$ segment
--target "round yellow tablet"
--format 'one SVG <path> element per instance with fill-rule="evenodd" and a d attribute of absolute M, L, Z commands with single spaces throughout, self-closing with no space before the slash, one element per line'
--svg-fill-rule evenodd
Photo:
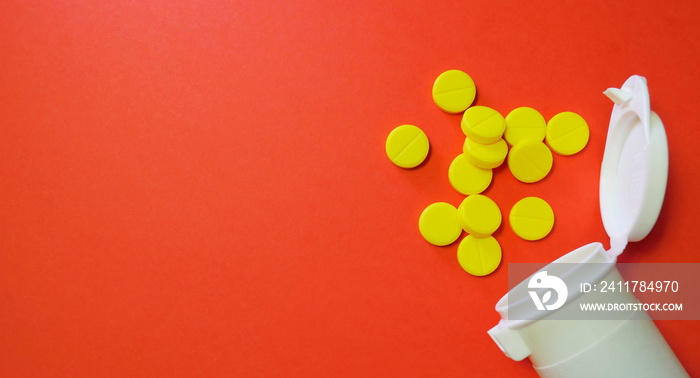
<path fill-rule="evenodd" d="M 480 168 L 471 163 L 464 154 L 460 154 L 451 162 L 448 172 L 449 181 L 453 188 L 462 194 L 468 195 L 481 193 L 490 185 L 492 178 L 492 170 Z"/>
<path fill-rule="evenodd" d="M 463 151 L 472 164 L 480 168 L 491 169 L 496 168 L 504 162 L 508 152 L 508 148 L 507 144 L 503 139 L 499 139 L 496 143 L 486 144 L 477 143 L 469 138 L 466 138 L 463 147 Z"/>
<path fill-rule="evenodd" d="M 435 103 L 441 110 L 453 114 L 462 112 L 472 104 L 476 94 L 476 90 L 474 82 L 470 76 L 464 72 L 459 70 L 448 70 L 439 75 L 435 81 L 432 90 L 432 96 Z"/>
<path fill-rule="evenodd" d="M 506 128 L 504 133 L 504 137 L 511 146 L 525 139 L 532 139 L 540 141 L 544 141 L 547 125 L 545 119 L 537 110 L 529 107 L 520 107 L 513 110 L 505 117 L 506 123 Z"/>
<path fill-rule="evenodd" d="M 457 212 L 459 224 L 462 228 L 471 235 L 482 238 L 490 235 L 497 230 L 501 223 L 502 217 L 500 210 L 495 202 L 484 195 L 477 194 L 466 197 L 459 206 Z"/>
<path fill-rule="evenodd" d="M 582 150 L 586 145 L 589 139 L 590 131 L 586 121 L 578 114 L 571 112 L 562 112 L 551 118 L 547 125 L 546 134 L 546 142 L 553 151 L 564 156 L 572 155 Z"/>
<path fill-rule="evenodd" d="M 443 202 L 437 202 L 426 207 L 419 217 L 419 230 L 422 236 L 430 243 L 439 246 L 444 246 L 453 243 L 460 235 L 462 231 L 457 219 L 457 210 L 453 205 Z"/>
<path fill-rule="evenodd" d="M 386 140 L 385 149 L 387 155 L 392 162 L 398 166 L 404 168 L 412 168 L 421 164 L 427 156 L 429 149 L 429 142 L 425 133 L 418 127 L 411 125 L 401 125 L 391 131 Z"/>
<path fill-rule="evenodd" d="M 542 142 L 535 140 L 526 140 L 517 143 L 511 149 L 508 155 L 508 165 L 513 175 L 519 180 L 526 183 L 533 183 L 545 178 L 553 166 L 553 157 L 551 152 L 547 146 Z"/>
<path fill-rule="evenodd" d="M 500 264 L 502 257 L 502 253 L 500 245 L 496 239 L 490 236 L 485 238 L 477 238 L 471 235 L 467 235 L 460 243 L 458 247 L 457 255 L 460 266 L 467 272 L 475 276 L 484 276 L 493 272 Z"/>
<path fill-rule="evenodd" d="M 550 205 L 542 199 L 537 197 L 526 197 L 517 202 L 512 208 L 509 215 L 509 222 L 511 227 L 515 234 L 526 240 L 532 241 L 541 239 L 548 235 L 552 229 L 554 224 L 554 213 Z"/>
<path fill-rule="evenodd" d="M 461 123 L 462 130 L 467 137 L 478 143 L 487 144 L 495 143 L 502 138 L 506 125 L 505 120 L 499 112 L 491 108 L 483 106 L 474 106 L 469 108 L 464 112 Z"/>

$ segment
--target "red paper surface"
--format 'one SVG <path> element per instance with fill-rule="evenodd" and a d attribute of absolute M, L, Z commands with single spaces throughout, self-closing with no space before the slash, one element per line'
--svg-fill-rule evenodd
<path fill-rule="evenodd" d="M 500 319 L 492 307 L 507 289 L 508 262 L 548 262 L 590 241 L 608 244 L 598 209 L 598 175 L 612 103 L 601 92 L 636 73 L 648 78 L 652 107 L 666 124 L 670 149 L 670 173 L 665 204 L 656 227 L 644 241 L 629 245 L 620 262 L 700 262 L 696 249 L 699 174 L 696 165 L 698 129 L 692 122 L 699 101 L 697 63 L 700 59 L 700 2 L 446 1 L 429 3 L 394 1 L 380 3 L 159 1 L 139 2 L 10 2 L 0 14 L 0 377 L 347 376 L 519 376 L 536 377 L 528 361 L 515 362 L 505 357 L 485 333 Z M 538 243 L 519 240 L 505 224 L 495 234 L 503 248 L 503 264 L 494 274 L 481 278 L 468 275 L 457 265 L 456 245 L 440 248 L 427 244 L 418 233 L 417 218 L 424 207 L 437 200 L 458 204 L 462 198 L 447 182 L 447 167 L 462 145 L 459 116 L 442 113 L 431 101 L 430 90 L 436 75 L 447 69 L 463 69 L 476 80 L 477 103 L 506 113 L 518 106 L 534 106 L 548 119 L 560 111 L 576 111 L 589 122 L 592 137 L 585 151 L 570 157 L 555 156 L 554 169 L 546 180 L 532 185 L 518 183 L 505 168 L 498 169 L 488 194 L 506 213 L 517 200 L 530 194 L 546 198 L 558 218 L 552 234 Z M 423 128 L 433 148 L 423 167 L 407 171 L 393 166 L 384 154 L 384 139 L 391 129 L 406 122 Z M 657 325 L 691 376 L 700 374 L 698 321 L 657 321 Z"/>

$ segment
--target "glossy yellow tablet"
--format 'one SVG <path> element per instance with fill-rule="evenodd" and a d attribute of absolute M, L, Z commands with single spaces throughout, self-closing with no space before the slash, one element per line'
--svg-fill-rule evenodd
<path fill-rule="evenodd" d="M 558 154 L 567 156 L 572 155 L 582 150 L 588 142 L 590 135 L 590 130 L 585 120 L 578 114 L 571 112 L 562 112 L 551 118 L 547 125 L 546 138 L 546 142 L 552 150 Z"/>
<path fill-rule="evenodd" d="M 493 173 L 491 169 L 486 169 L 478 167 L 471 163 L 464 154 L 460 154 L 451 162 L 448 172 L 448 178 L 450 183 L 455 190 L 462 194 L 468 195 L 480 193 L 487 189 L 491 182 Z"/>
<path fill-rule="evenodd" d="M 474 82 L 470 76 L 464 72 L 459 70 L 448 70 L 439 75 L 435 81 L 432 90 L 432 96 L 435 103 L 440 109 L 448 113 L 456 114 L 462 112 L 472 104 L 476 94 L 476 90 Z"/>
<path fill-rule="evenodd" d="M 419 230 L 422 236 L 430 243 L 439 246 L 444 246 L 453 243 L 460 235 L 462 231 L 457 219 L 457 210 L 453 205 L 443 202 L 438 202 L 430 205 L 424 209 L 419 218 Z"/>
<path fill-rule="evenodd" d="M 526 240 L 532 241 L 541 239 L 548 235 L 552 229 L 554 224 L 554 213 L 550 205 L 542 199 L 537 197 L 526 197 L 517 202 L 512 208 L 509 215 L 509 222 L 512 229 L 517 235 Z"/>
<path fill-rule="evenodd" d="M 505 120 L 499 112 L 491 108 L 484 106 L 472 106 L 465 111 L 461 122 L 461 126 L 462 130 L 467 137 L 478 143 L 487 144 L 495 143 L 502 138 L 506 125 Z"/>
<path fill-rule="evenodd" d="M 502 220 L 502 216 L 499 208 L 494 201 L 483 195 L 477 194 L 466 197 L 458 207 L 458 220 L 461 227 L 472 236 L 479 237 L 487 237 L 497 230 L 500 225 Z"/>
<path fill-rule="evenodd" d="M 493 169 L 499 167 L 504 162 L 508 152 L 508 144 L 501 138 L 496 143 L 488 144 L 484 144 L 478 143 L 466 137 L 463 147 L 463 151 L 471 163 L 478 167 L 488 169 Z"/>
<path fill-rule="evenodd" d="M 545 137 L 547 124 L 543 116 L 535 109 L 528 107 L 520 107 L 513 110 L 505 117 L 506 123 L 506 128 L 504 133 L 504 137 L 508 144 L 512 146 L 521 141 L 527 139 L 531 139 L 543 141 Z"/>
<path fill-rule="evenodd" d="M 475 276 L 484 276 L 493 272 L 500 264 L 502 257 L 502 251 L 500 245 L 496 239 L 491 236 L 484 238 L 477 238 L 469 234 L 459 243 L 457 255 L 460 266 L 467 272 Z"/>
<path fill-rule="evenodd" d="M 519 180 L 526 183 L 533 183 L 543 179 L 551 170 L 553 163 L 553 157 L 551 151 L 543 142 L 535 140 L 525 140 L 518 143 L 512 147 L 508 155 L 508 166 L 513 175 Z"/>
<path fill-rule="evenodd" d="M 421 164 L 427 156 L 429 149 L 429 142 L 425 133 L 419 128 L 413 125 L 401 125 L 391 131 L 386 140 L 385 148 L 387 156 L 396 165 L 403 168 L 412 168 Z"/>

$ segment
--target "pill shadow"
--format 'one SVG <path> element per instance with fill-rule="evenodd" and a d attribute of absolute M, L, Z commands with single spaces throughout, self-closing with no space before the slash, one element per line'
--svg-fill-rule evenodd
<path fill-rule="evenodd" d="M 429 149 L 425 158 L 421 164 L 417 167 L 415 168 L 424 169 L 429 164 L 432 159 L 433 155 L 433 148 L 429 148 Z"/>
<path fill-rule="evenodd" d="M 480 95 L 478 89 L 475 94 L 475 96 L 472 102 L 469 107 L 477 106 L 481 105 L 479 102 Z"/>

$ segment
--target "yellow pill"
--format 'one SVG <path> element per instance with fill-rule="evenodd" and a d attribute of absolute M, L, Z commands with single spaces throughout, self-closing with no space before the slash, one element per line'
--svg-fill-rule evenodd
<path fill-rule="evenodd" d="M 468 195 L 481 193 L 490 185 L 492 178 L 492 170 L 480 168 L 471 163 L 464 154 L 460 154 L 451 162 L 448 172 L 449 181 L 453 188 L 462 194 Z"/>
<path fill-rule="evenodd" d="M 459 224 L 462 228 L 471 235 L 482 238 L 490 235 L 497 230 L 501 223 L 502 217 L 500 210 L 495 202 L 484 195 L 477 194 L 466 197 L 459 206 L 457 212 Z"/>
<path fill-rule="evenodd" d="M 386 154 L 393 163 L 402 168 L 412 168 L 421 164 L 427 156 L 429 149 L 429 142 L 425 133 L 418 127 L 411 125 L 402 125 L 391 131 L 387 138 L 385 146 Z"/>
<path fill-rule="evenodd" d="M 504 135 L 505 139 L 511 146 L 525 139 L 531 139 L 543 141 L 545 137 L 547 124 L 543 116 L 535 109 L 528 107 L 519 107 L 510 112 L 505 118 L 506 122 L 506 127 Z"/>
<path fill-rule="evenodd" d="M 512 147 L 508 155 L 508 165 L 513 175 L 519 180 L 526 183 L 531 183 L 536 182 L 544 178 L 550 172 L 553 162 L 553 157 L 551 152 L 545 144 L 539 141 L 533 140 L 524 140 Z"/>
<path fill-rule="evenodd" d="M 460 266 L 467 272 L 475 276 L 484 276 L 493 272 L 500 264 L 502 257 L 501 247 L 496 239 L 490 236 L 485 238 L 478 238 L 468 235 L 459 243 L 457 255 Z"/>
<path fill-rule="evenodd" d="M 586 145 L 589 139 L 590 133 L 589 128 L 585 120 L 578 114 L 571 112 L 562 112 L 551 118 L 547 125 L 546 134 L 546 142 L 553 151 L 564 156 L 572 155 L 582 150 Z"/>
<path fill-rule="evenodd" d="M 512 208 L 509 215 L 509 222 L 511 227 L 515 234 L 526 240 L 532 241 L 541 239 L 548 235 L 552 229 L 554 224 L 554 213 L 550 205 L 542 199 L 537 197 L 526 197 L 517 202 Z"/>
<path fill-rule="evenodd" d="M 478 143 L 466 137 L 463 147 L 463 151 L 471 163 L 476 166 L 481 168 L 490 169 L 496 168 L 504 162 L 508 152 L 508 147 L 506 142 L 502 139 L 495 143 L 489 144 L 484 144 Z"/>
<path fill-rule="evenodd" d="M 467 137 L 478 143 L 487 144 L 495 143 L 502 138 L 506 125 L 505 121 L 501 114 L 495 110 L 491 108 L 483 106 L 473 106 L 466 110 L 462 118 L 461 125 L 462 130 Z"/>
<path fill-rule="evenodd" d="M 470 76 L 464 72 L 459 70 L 450 70 L 444 72 L 438 76 L 434 83 L 432 90 L 432 96 L 435 103 L 441 110 L 453 114 L 462 112 L 472 104 L 476 94 L 476 90 L 474 82 Z"/>
<path fill-rule="evenodd" d="M 457 210 L 453 205 L 443 202 L 438 202 L 430 205 L 424 209 L 419 218 L 419 230 L 422 236 L 430 243 L 439 246 L 443 246 L 451 244 L 458 239 L 462 231 L 457 219 Z"/>

